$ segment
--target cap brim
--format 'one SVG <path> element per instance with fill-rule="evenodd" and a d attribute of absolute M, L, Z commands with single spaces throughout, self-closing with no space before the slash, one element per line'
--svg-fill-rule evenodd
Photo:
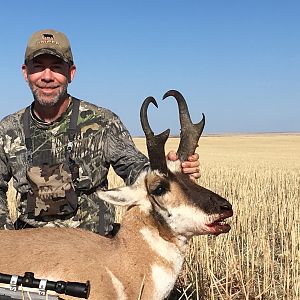
<path fill-rule="evenodd" d="M 43 48 L 34 52 L 31 56 L 26 59 L 27 62 L 36 57 L 40 55 L 47 54 L 49 54 L 57 57 L 63 60 L 68 63 L 70 63 L 65 57 L 54 49 L 48 48 Z"/>

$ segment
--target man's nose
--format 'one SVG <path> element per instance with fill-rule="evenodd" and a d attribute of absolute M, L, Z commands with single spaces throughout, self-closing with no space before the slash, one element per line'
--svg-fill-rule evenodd
<path fill-rule="evenodd" d="M 42 80 L 47 81 L 52 81 L 53 79 L 53 73 L 51 69 L 49 68 L 45 68 L 42 73 Z"/>

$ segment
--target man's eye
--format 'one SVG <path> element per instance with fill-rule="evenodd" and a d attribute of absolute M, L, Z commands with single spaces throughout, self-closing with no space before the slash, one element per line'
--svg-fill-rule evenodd
<path fill-rule="evenodd" d="M 51 68 L 52 71 L 61 71 L 62 70 L 62 66 L 60 65 L 52 65 Z"/>
<path fill-rule="evenodd" d="M 39 64 L 34 64 L 32 67 L 33 70 L 36 71 L 43 71 L 44 70 L 44 66 Z"/>

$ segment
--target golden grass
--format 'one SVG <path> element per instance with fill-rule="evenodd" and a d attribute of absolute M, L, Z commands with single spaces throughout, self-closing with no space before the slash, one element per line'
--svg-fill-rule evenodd
<path fill-rule="evenodd" d="M 234 216 L 231 221 L 232 229 L 228 234 L 217 236 L 202 236 L 193 239 L 186 257 L 186 261 L 180 281 L 183 285 L 182 299 L 285 299 L 293 300 L 300 299 L 300 143 L 300 134 L 258 134 L 260 135 L 206 136 L 201 137 L 200 146 L 197 150 L 200 156 L 201 166 L 201 176 L 199 183 L 225 197 L 233 204 Z M 121 185 L 122 181 L 111 172 L 109 176 L 111 187 Z M 178 139 L 169 139 L 166 147 L 166 151 L 177 149 Z M 146 153 L 145 142 L 143 138 L 136 138 L 135 143 L 142 152 Z"/>

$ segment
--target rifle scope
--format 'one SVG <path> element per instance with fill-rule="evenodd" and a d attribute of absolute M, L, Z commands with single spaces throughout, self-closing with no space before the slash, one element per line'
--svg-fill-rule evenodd
<path fill-rule="evenodd" d="M 86 283 L 73 282 L 57 281 L 58 282 L 42 279 L 38 279 L 34 278 L 34 273 L 30 272 L 25 272 L 25 274 L 22 278 L 22 276 L 11 275 L 0 273 L 0 283 L 10 284 L 10 286 L 18 286 L 22 285 L 23 287 L 36 288 L 40 290 L 40 293 L 44 293 L 48 290 L 54 291 L 59 294 L 69 295 L 75 297 L 88 299 L 90 290 L 90 284 L 88 280 Z"/>

